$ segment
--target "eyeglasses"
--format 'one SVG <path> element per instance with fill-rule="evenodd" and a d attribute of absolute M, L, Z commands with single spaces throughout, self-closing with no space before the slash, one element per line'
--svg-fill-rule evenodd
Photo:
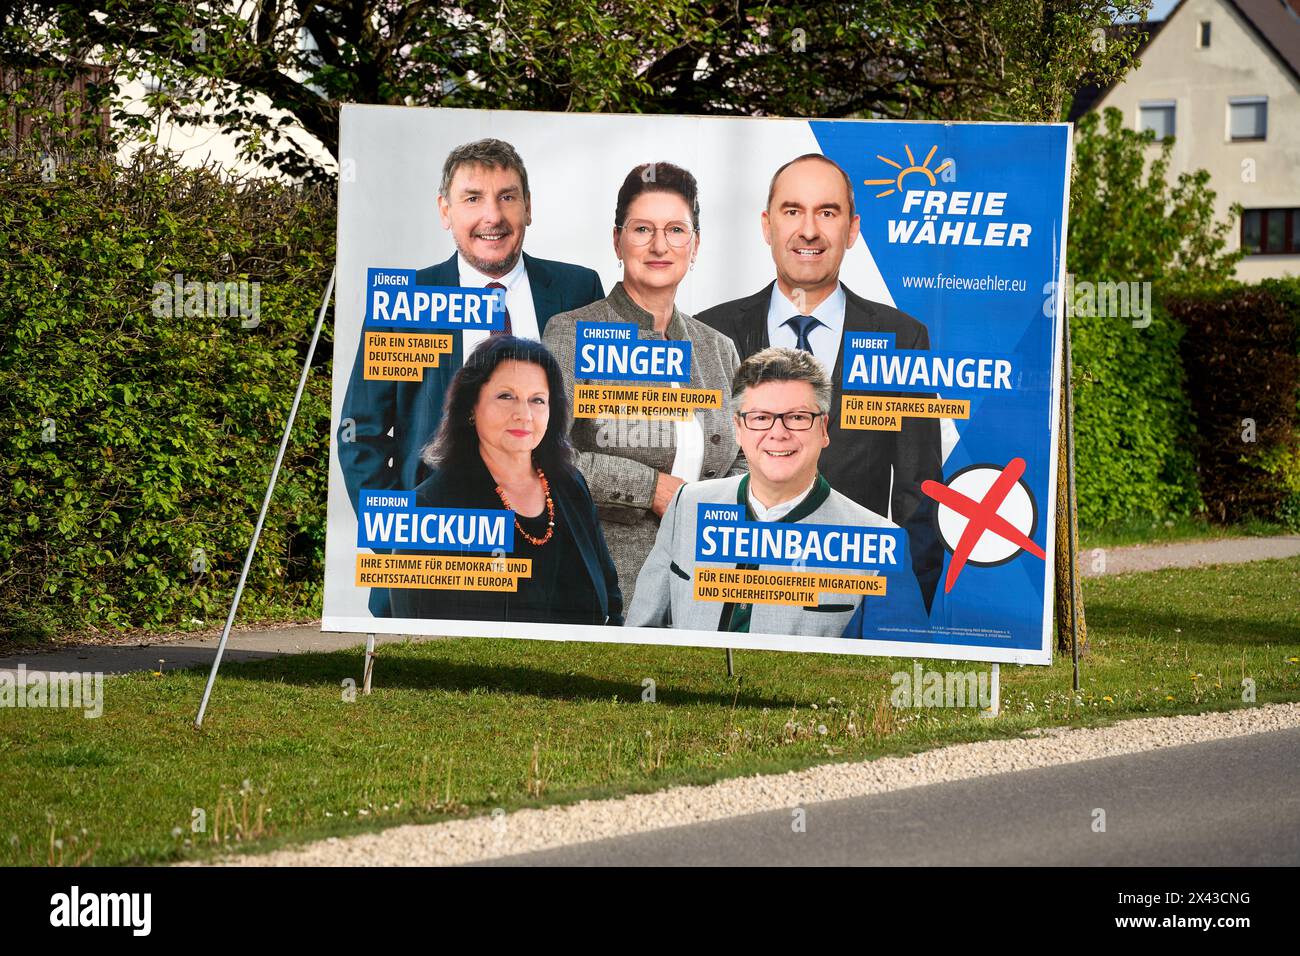
<path fill-rule="evenodd" d="M 800 410 L 783 413 L 776 413 L 757 411 L 737 413 L 737 416 L 748 429 L 753 430 L 766 431 L 771 429 L 777 420 L 781 420 L 786 429 L 793 431 L 802 431 L 811 429 L 816 419 L 827 413 L 804 411 Z"/>
<path fill-rule="evenodd" d="M 659 228 L 649 221 L 637 219 L 628 221 L 621 227 L 630 245 L 640 247 L 649 245 Z M 666 223 L 662 230 L 669 245 L 676 248 L 683 248 L 689 244 L 694 235 L 694 230 L 688 223 L 677 221 Z"/>

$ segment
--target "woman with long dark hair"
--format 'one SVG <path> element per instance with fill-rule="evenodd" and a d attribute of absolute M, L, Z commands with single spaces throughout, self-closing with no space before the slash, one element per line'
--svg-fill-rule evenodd
<path fill-rule="evenodd" d="M 503 335 L 485 340 L 468 358 L 450 383 L 439 430 L 422 454 L 434 472 L 415 489 L 416 505 L 426 507 L 506 510 L 514 512 L 514 546 L 506 558 L 532 560 L 532 574 L 520 579 L 517 591 L 392 589 L 392 604 L 395 617 L 622 625 L 623 603 L 617 577 L 586 482 L 575 466 L 567 431 L 569 405 L 560 366 L 540 342 Z"/>

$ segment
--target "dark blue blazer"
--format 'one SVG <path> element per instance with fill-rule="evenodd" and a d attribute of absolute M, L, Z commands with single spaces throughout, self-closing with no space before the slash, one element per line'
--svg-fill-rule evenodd
<path fill-rule="evenodd" d="M 570 471 L 552 470 L 548 472 L 556 514 L 557 531 L 570 535 L 582 557 L 582 569 L 572 569 L 574 574 L 585 572 L 589 577 L 599 603 L 599 620 L 569 620 L 556 616 L 555 623 L 621 626 L 623 622 L 623 600 L 615 566 L 609 552 L 589 489 L 581 473 L 575 469 Z M 506 593 L 410 589 L 390 589 L 392 608 L 395 617 L 461 620 L 501 619 L 502 607 L 510 595 Z M 467 467 L 434 470 L 415 490 L 416 504 L 421 507 L 500 509 L 502 505 L 489 471 L 480 459 Z M 509 620 L 509 607 L 506 603 L 504 619 Z"/>
<path fill-rule="evenodd" d="M 420 451 L 436 432 L 442 416 L 444 398 L 453 375 L 462 365 L 461 335 L 453 335 L 453 352 L 435 368 L 426 369 L 423 381 L 416 383 L 364 380 L 364 333 L 353 365 L 336 438 L 340 464 L 349 498 L 355 511 L 360 489 L 412 490 L 431 472 L 420 458 Z M 553 315 L 576 309 L 605 298 L 598 273 L 585 267 L 523 255 L 540 332 Z M 417 271 L 417 285 L 458 286 L 460 282 L 455 253 L 446 261 Z M 386 591 L 372 588 L 371 611 L 377 616 L 386 616 Z"/>
<path fill-rule="evenodd" d="M 376 381 L 363 379 L 364 336 L 359 346 L 340 417 L 355 423 L 355 441 L 342 441 L 346 420 L 340 424 L 338 448 L 341 467 L 354 510 L 360 489 L 412 490 L 429 474 L 429 468 L 420 459 L 420 451 L 436 431 L 441 420 L 444 397 L 452 377 L 462 364 L 461 335 L 453 335 L 453 353 L 444 357 L 438 367 L 427 369 L 421 383 Z M 604 297 L 601 281 L 593 270 L 575 265 L 532 258 L 525 253 L 524 257 L 540 331 L 553 315 L 585 306 Z M 459 286 L 459 277 L 455 254 L 445 262 L 417 271 L 416 281 L 418 285 Z"/>

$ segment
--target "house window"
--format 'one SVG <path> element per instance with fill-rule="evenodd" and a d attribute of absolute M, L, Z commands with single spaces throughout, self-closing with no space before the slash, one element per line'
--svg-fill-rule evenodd
<path fill-rule="evenodd" d="M 1208 48 L 1211 44 L 1211 21 L 1201 21 L 1198 26 L 1197 45 L 1200 48 Z"/>
<path fill-rule="evenodd" d="M 1267 132 L 1267 97 L 1238 97 L 1229 99 L 1228 109 L 1229 113 L 1229 140 L 1236 141 L 1265 140 Z"/>
<path fill-rule="evenodd" d="M 1139 131 L 1152 130 L 1157 140 L 1161 140 L 1173 137 L 1175 133 L 1175 101 L 1165 101 L 1142 103 L 1139 109 Z"/>
<path fill-rule="evenodd" d="M 1247 255 L 1300 253 L 1300 208 L 1284 209 L 1253 209 L 1243 211 L 1241 223 L 1241 247 Z"/>

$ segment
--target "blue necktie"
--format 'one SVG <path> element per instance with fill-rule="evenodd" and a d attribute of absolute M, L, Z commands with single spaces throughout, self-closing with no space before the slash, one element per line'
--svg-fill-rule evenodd
<path fill-rule="evenodd" d="M 801 315 L 788 319 L 784 324 L 791 327 L 797 335 L 796 348 L 813 354 L 813 350 L 810 344 L 809 335 L 811 330 L 823 324 L 816 317 Z"/>

